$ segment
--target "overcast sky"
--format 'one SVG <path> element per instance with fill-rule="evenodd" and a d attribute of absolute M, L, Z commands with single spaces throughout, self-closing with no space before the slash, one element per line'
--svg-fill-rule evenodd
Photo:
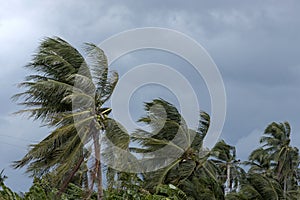
<path fill-rule="evenodd" d="M 300 148 L 300 37 L 300 2 L 296 0 L 276 1 L 267 0 L 263 1 L 182 1 L 167 0 L 163 1 L 105 1 L 33 1 L 8 1 L 0 0 L 0 64 L 1 68 L 0 79 L 1 96 L 0 104 L 0 170 L 5 168 L 5 173 L 8 177 L 7 184 L 15 190 L 24 191 L 30 186 L 31 180 L 24 174 L 24 170 L 12 170 L 9 166 L 13 160 L 19 159 L 24 155 L 29 144 L 40 140 L 48 133 L 47 129 L 38 127 L 41 124 L 10 114 L 21 108 L 11 102 L 10 97 L 18 91 L 16 84 L 22 81 L 25 75 L 29 73 L 22 67 L 27 63 L 43 38 L 47 36 L 60 36 L 79 49 L 84 42 L 91 42 L 97 44 L 112 35 L 128 29 L 150 26 L 169 28 L 182 32 L 193 38 L 203 46 L 209 53 L 221 72 L 225 85 L 227 97 L 227 117 L 221 137 L 229 143 L 237 146 L 237 154 L 242 160 L 246 159 L 251 149 L 257 147 L 259 139 L 265 127 L 272 121 L 280 122 L 288 120 L 292 127 L 292 144 Z M 125 56 L 114 64 L 113 68 L 123 74 L 133 66 L 154 61 L 169 65 L 182 72 L 188 68 L 188 64 L 174 56 L 159 52 L 149 51 L 144 51 Z M 133 105 L 144 97 L 169 97 L 173 95 L 167 91 L 148 86 L 135 93 L 135 100 L 131 101 L 130 106 L 133 110 Z M 201 79 L 198 85 L 195 81 L 193 86 L 201 91 L 203 105 L 200 107 L 209 112 L 209 96 Z M 142 110 L 142 104 L 138 103 L 137 108 Z M 116 67 L 124 65 L 122 69 Z M 134 119 L 138 117 L 133 114 Z"/>

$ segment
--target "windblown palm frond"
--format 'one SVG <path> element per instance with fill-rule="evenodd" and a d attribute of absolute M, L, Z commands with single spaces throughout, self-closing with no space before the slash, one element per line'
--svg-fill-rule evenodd
<path fill-rule="evenodd" d="M 279 183 L 275 179 L 266 177 L 266 176 L 259 174 L 255 174 L 249 173 L 245 182 L 242 184 L 240 192 L 245 195 L 247 199 L 276 200 L 284 199 L 284 196 L 282 188 Z"/>

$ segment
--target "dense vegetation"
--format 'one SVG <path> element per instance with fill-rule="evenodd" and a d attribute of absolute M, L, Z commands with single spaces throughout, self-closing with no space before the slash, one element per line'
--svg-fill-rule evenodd
<path fill-rule="evenodd" d="M 118 80 L 117 72 L 109 72 L 106 56 L 103 51 L 93 44 L 86 44 L 84 49 L 87 55 L 83 56 L 67 42 L 59 38 L 47 38 L 41 44 L 31 63 L 26 66 L 36 73 L 29 76 L 19 85 L 25 88 L 25 92 L 12 97 L 26 107 L 18 113 L 28 113 L 31 118 L 40 120 L 52 130 L 46 138 L 37 144 L 32 145 L 27 154 L 20 160 L 13 163 L 14 168 L 27 167 L 27 171 L 34 179 L 33 183 L 28 192 L 21 194 L 11 191 L 4 183 L 6 178 L 2 170 L 0 177 L 0 199 L 119 199 L 188 199 L 193 200 L 208 199 L 259 199 L 263 200 L 286 199 L 299 199 L 300 194 L 299 159 L 298 149 L 290 144 L 291 129 L 289 123 L 272 123 L 268 125 L 260 140 L 260 147 L 252 151 L 247 161 L 240 161 L 236 156 L 236 148 L 221 140 L 211 149 L 206 149 L 201 146 L 209 128 L 210 118 L 206 112 L 200 112 L 199 128 L 195 130 L 189 129 L 181 115 L 175 107 L 162 99 L 155 99 L 151 102 L 145 103 L 145 115 L 138 121 L 145 124 L 149 129 L 145 130 L 139 129 L 130 135 L 117 121 L 109 117 L 110 108 L 103 107 L 111 95 Z M 142 161 L 155 168 L 157 164 L 152 158 L 166 160 L 175 152 L 182 155 L 174 158 L 170 164 L 155 171 L 139 173 L 130 173 L 117 170 L 99 161 L 106 159 L 113 159 L 112 144 L 124 150 L 138 160 L 134 155 L 140 153 L 147 153 L 153 156 Z M 164 155 L 154 153 L 167 145 L 171 146 Z M 134 148 L 129 145 L 133 142 L 138 145 Z M 101 140 L 104 136 L 109 140 Z M 105 181 L 106 188 L 102 189 Z M 128 163 L 117 163 L 120 165 Z"/>

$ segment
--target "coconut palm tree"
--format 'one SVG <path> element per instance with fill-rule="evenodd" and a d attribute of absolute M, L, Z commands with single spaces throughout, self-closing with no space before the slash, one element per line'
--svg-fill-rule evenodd
<path fill-rule="evenodd" d="M 144 158 L 145 167 L 149 166 L 153 169 L 171 158 L 172 162 L 163 167 L 153 171 L 143 173 L 142 178 L 144 182 L 144 188 L 154 193 L 157 186 L 164 184 L 170 184 L 174 185 L 180 189 L 191 199 L 224 199 L 224 189 L 220 181 L 217 179 L 219 170 L 215 163 L 209 160 L 210 154 L 202 146 L 203 140 L 208 130 L 210 119 L 207 113 L 201 112 L 201 117 L 198 130 L 193 130 L 188 128 L 185 121 L 175 107 L 169 103 L 161 99 L 156 99 L 151 102 L 145 104 L 145 108 L 147 115 L 139 120 L 149 126 L 152 130 L 148 131 L 140 129 L 133 134 L 132 139 L 141 146 L 137 148 L 131 148 L 132 151 L 139 153 L 147 153 L 148 157 Z M 163 148 L 165 148 L 163 152 L 158 151 Z"/>
<path fill-rule="evenodd" d="M 151 169 L 156 169 L 158 163 L 164 163 L 164 161 L 170 159 L 174 154 L 174 158 L 172 158 L 169 165 L 155 171 L 143 174 L 146 185 L 146 189 L 154 191 L 155 186 L 165 183 L 165 180 L 168 173 L 173 167 L 178 165 L 184 158 L 177 155 L 181 155 L 188 149 L 188 139 L 190 136 L 187 131 L 188 131 L 185 123 L 182 119 L 176 108 L 167 102 L 161 99 L 156 99 L 151 102 L 145 104 L 145 109 L 148 115 L 138 120 L 149 126 L 153 130 L 149 132 L 145 130 L 139 129 L 133 133 L 132 140 L 140 145 L 139 147 L 130 149 L 136 153 L 141 153 L 148 154 L 148 157 L 144 158 L 143 162 L 145 167 Z M 169 147 L 164 150 L 169 152 L 160 153 L 158 150 L 168 146 Z M 178 138 L 174 138 L 177 134 Z M 146 168 L 144 172 L 148 172 Z"/>
<path fill-rule="evenodd" d="M 93 165 L 90 170 L 91 172 L 90 188 L 92 192 L 95 182 L 97 183 L 98 199 L 102 199 L 103 194 L 102 189 L 101 156 L 100 152 L 101 148 L 101 135 L 106 132 L 113 120 L 109 119 L 108 115 L 111 109 L 103 107 L 104 103 L 109 99 L 118 80 L 118 74 L 115 72 L 109 72 L 107 59 L 103 51 L 94 44 L 86 43 L 84 46 L 84 50 L 88 55 L 85 57 L 67 42 L 60 38 L 54 37 L 43 40 L 32 60 L 26 67 L 34 72 L 34 74 L 27 76 L 25 81 L 19 85 L 25 89 L 25 92 L 17 94 L 12 98 L 19 101 L 26 108 L 16 113 L 28 113 L 30 118 L 37 120 L 41 120 L 42 124 L 51 128 L 51 131 L 47 137 L 37 144 L 32 145 L 29 151 L 21 160 L 14 162 L 14 167 L 17 168 L 27 166 L 27 171 L 33 176 L 41 176 L 49 172 L 55 173 L 56 181 L 61 187 L 60 193 L 64 191 L 71 179 L 86 160 L 91 157 L 91 150 L 94 157 Z M 118 140 L 114 139 L 114 143 L 123 144 L 128 144 L 129 139 L 128 135 Z"/>
<path fill-rule="evenodd" d="M 271 157 L 271 163 L 273 166 L 274 175 L 281 185 L 283 186 L 284 194 L 286 196 L 289 190 L 295 191 L 297 183 L 297 177 L 298 169 L 300 161 L 299 154 L 299 150 L 295 147 L 291 147 L 290 142 L 291 128 L 288 122 L 278 123 L 272 122 L 265 130 L 264 135 L 259 142 L 262 143 L 265 150 Z"/>
<path fill-rule="evenodd" d="M 236 157 L 236 151 L 235 147 L 230 145 L 226 144 L 224 140 L 220 140 L 213 148 L 210 154 L 212 158 L 210 159 L 217 165 L 221 172 L 219 176 L 219 179 L 224 183 L 225 187 L 225 193 L 235 192 L 238 188 L 240 184 L 240 182 L 244 177 L 246 173 L 240 165 L 240 161 Z"/>
<path fill-rule="evenodd" d="M 274 123 L 269 124 L 265 130 L 263 135 L 260 140 L 261 145 L 263 146 L 253 151 L 249 157 L 249 161 L 245 162 L 245 164 L 250 165 L 249 173 L 264 176 L 264 178 L 274 180 L 282 187 L 283 195 L 283 199 L 296 199 L 299 195 L 299 189 L 298 185 L 299 181 L 299 152 L 297 148 L 290 145 L 290 140 L 291 128 L 288 122 L 280 123 Z"/>

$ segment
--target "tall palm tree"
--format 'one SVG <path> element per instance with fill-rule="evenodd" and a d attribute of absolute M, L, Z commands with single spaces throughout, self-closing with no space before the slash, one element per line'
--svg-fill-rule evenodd
<path fill-rule="evenodd" d="M 27 166 L 27 171 L 33 176 L 41 176 L 50 171 L 55 173 L 56 180 L 62 187 L 60 193 L 64 190 L 83 162 L 90 158 L 90 154 L 88 150 L 93 149 L 94 159 L 91 176 L 91 190 L 93 190 L 95 181 L 97 185 L 98 199 L 102 199 L 103 194 L 102 189 L 101 157 L 100 153 L 101 147 L 101 134 L 105 134 L 105 132 L 109 126 L 109 120 L 108 116 L 110 109 L 103 107 L 104 103 L 109 99 L 118 80 L 118 74 L 115 72 L 109 73 L 107 59 L 103 51 L 94 44 L 86 43 L 83 50 L 88 54 L 85 58 L 73 47 L 63 39 L 55 37 L 43 40 L 32 60 L 26 67 L 35 72 L 33 75 L 27 76 L 25 81 L 19 85 L 25 88 L 25 92 L 14 95 L 13 99 L 21 101 L 21 105 L 27 107 L 17 113 L 29 113 L 29 117 L 41 120 L 43 125 L 50 127 L 51 131 L 47 137 L 37 144 L 31 145 L 31 149 L 28 152 L 21 160 L 14 162 L 14 167 L 17 168 Z M 116 143 L 128 143 L 129 137 L 120 137 L 123 139 L 113 141 Z"/>

